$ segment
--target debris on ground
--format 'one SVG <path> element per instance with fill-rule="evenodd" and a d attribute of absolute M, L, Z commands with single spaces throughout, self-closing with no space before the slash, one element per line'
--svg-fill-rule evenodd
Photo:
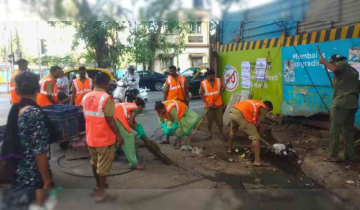
<path fill-rule="evenodd" d="M 345 166 L 346 169 L 350 169 L 350 166 Z"/>
<path fill-rule="evenodd" d="M 200 155 L 202 152 L 202 148 L 197 147 L 193 147 L 195 148 L 192 148 L 192 152 L 193 154 Z"/>
<path fill-rule="evenodd" d="M 187 151 L 191 151 L 192 149 L 192 147 L 188 145 L 182 145 L 180 149 L 183 150 Z"/>
<path fill-rule="evenodd" d="M 346 183 L 349 184 L 354 185 L 356 183 L 352 180 L 347 180 Z"/>
<path fill-rule="evenodd" d="M 216 155 L 212 155 L 207 158 L 211 159 L 215 159 L 216 157 Z"/>
<path fill-rule="evenodd" d="M 255 181 L 256 184 L 260 184 L 261 183 L 261 179 L 260 178 L 256 178 Z"/>
<path fill-rule="evenodd" d="M 227 160 L 230 162 L 234 162 L 234 159 L 230 158 Z"/>

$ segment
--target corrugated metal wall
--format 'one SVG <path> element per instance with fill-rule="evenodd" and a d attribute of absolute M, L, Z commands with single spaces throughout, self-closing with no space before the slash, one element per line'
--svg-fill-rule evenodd
<path fill-rule="evenodd" d="M 265 5 L 249 10 L 236 13 L 231 13 L 226 16 L 225 20 L 245 20 L 243 21 L 223 21 L 220 27 L 220 33 L 219 40 L 221 44 L 227 44 L 245 41 L 245 42 L 280 37 L 285 30 L 289 36 L 297 34 L 307 33 L 335 28 L 340 28 L 346 26 L 351 26 L 360 23 L 360 0 L 275 0 L 273 4 Z M 246 21 L 249 20 L 262 20 L 265 19 L 268 21 Z M 293 21 L 278 21 L 283 19 Z M 277 21 L 269 21 L 273 19 Z"/>
<path fill-rule="evenodd" d="M 345 21 L 351 23 L 355 21 L 359 21 L 360 17 L 359 16 L 360 4 L 360 0 L 312 0 L 311 5 L 305 17 L 305 21 L 309 22 L 324 21 Z"/>

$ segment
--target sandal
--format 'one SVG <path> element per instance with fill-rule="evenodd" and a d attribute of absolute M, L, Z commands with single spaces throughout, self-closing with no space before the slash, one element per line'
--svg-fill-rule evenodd
<path fill-rule="evenodd" d="M 163 140 L 158 143 L 159 144 L 170 144 L 170 141 Z"/>
<path fill-rule="evenodd" d="M 228 149 L 227 153 L 230 154 L 234 153 L 233 152 L 233 149 Z"/>
<path fill-rule="evenodd" d="M 255 163 L 254 161 L 253 166 L 256 167 L 269 167 L 270 165 L 271 164 L 260 162 L 262 163 Z"/>
<path fill-rule="evenodd" d="M 106 194 L 104 197 L 100 198 L 96 198 L 95 201 L 97 203 L 110 202 L 115 200 L 116 198 L 117 197 L 112 195 Z"/>
<path fill-rule="evenodd" d="M 144 165 L 138 164 L 129 168 L 133 169 L 137 169 L 140 170 L 144 168 Z"/>
<path fill-rule="evenodd" d="M 226 140 L 224 136 L 222 135 L 221 134 L 220 139 L 222 142 L 226 142 Z"/>
<path fill-rule="evenodd" d="M 96 195 L 96 191 L 98 188 L 95 189 L 94 188 L 90 194 L 90 196 L 94 197 Z M 106 189 L 109 189 L 109 185 L 107 183 L 106 185 Z"/>
<path fill-rule="evenodd" d="M 323 157 L 322 161 L 327 162 L 342 162 L 342 160 L 338 158 L 328 157 L 324 158 Z"/>
<path fill-rule="evenodd" d="M 174 149 L 180 149 L 181 147 L 181 145 L 180 144 L 176 144 L 174 147 Z"/>

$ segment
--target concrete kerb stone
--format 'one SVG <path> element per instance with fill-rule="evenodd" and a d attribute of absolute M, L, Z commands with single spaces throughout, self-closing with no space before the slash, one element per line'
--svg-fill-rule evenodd
<path fill-rule="evenodd" d="M 302 171 L 310 178 L 324 188 L 328 189 L 342 199 L 349 201 L 354 204 L 358 207 L 360 207 L 360 200 L 358 199 L 360 196 L 360 186 L 357 185 L 357 181 L 360 180 L 359 174 L 352 170 L 344 171 L 345 169 L 337 163 L 330 162 L 326 162 L 322 161 L 322 157 L 326 157 L 327 151 L 320 148 L 307 155 L 301 166 Z M 346 181 L 354 181 L 353 184 L 346 183 Z"/>
<path fill-rule="evenodd" d="M 327 151 L 320 148 L 307 155 L 302 164 L 301 167 L 304 173 L 309 177 L 325 188 L 330 189 L 360 189 L 360 186 L 356 185 L 356 181 L 360 180 L 359 174 L 351 170 L 345 171 L 339 164 L 331 162 L 326 162 L 322 161 L 322 158 L 326 157 Z M 353 185 L 345 182 L 349 180 L 355 181 Z"/>

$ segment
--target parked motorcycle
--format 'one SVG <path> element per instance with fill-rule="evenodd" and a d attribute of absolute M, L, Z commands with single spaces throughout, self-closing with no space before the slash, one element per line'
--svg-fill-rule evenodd
<path fill-rule="evenodd" d="M 113 92 L 113 97 L 116 103 L 127 102 L 132 102 L 134 101 L 134 97 L 131 91 L 130 92 L 128 86 L 127 82 L 121 79 L 122 80 L 117 81 L 117 87 Z M 140 93 L 136 96 L 138 97 L 145 101 L 147 104 L 148 100 L 148 92 L 151 90 L 146 88 L 148 87 L 140 87 L 139 92 Z"/>

